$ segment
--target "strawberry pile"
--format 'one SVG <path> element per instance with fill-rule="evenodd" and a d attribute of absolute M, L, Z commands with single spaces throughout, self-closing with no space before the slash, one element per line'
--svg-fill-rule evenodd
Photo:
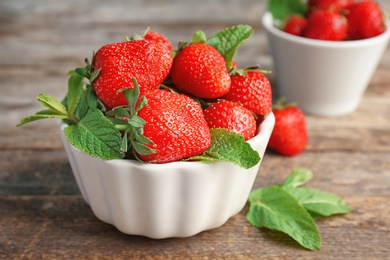
<path fill-rule="evenodd" d="M 283 31 L 295 35 L 313 39 L 335 41 L 356 40 L 370 38 L 382 34 L 386 29 L 384 12 L 381 7 L 376 1 L 370 0 L 308 0 L 306 7 L 300 12 L 288 15 L 284 20 Z"/>
<path fill-rule="evenodd" d="M 237 48 L 252 35 L 253 29 L 247 25 L 238 25 L 227 28 L 208 38 L 202 31 L 196 32 L 190 42 L 180 42 L 177 49 L 173 50 L 172 44 L 163 34 L 153 31 L 147 31 L 142 34 L 136 34 L 122 42 L 112 43 L 103 46 L 94 53 L 92 62 L 86 61 L 86 66 L 69 72 L 68 93 L 64 101 L 58 101 L 46 94 L 39 95 L 38 100 L 46 109 L 23 119 L 19 125 L 42 118 L 61 118 L 68 126 L 64 128 L 64 133 L 68 141 L 75 147 L 92 156 L 107 159 L 129 158 L 154 163 L 164 163 L 185 160 L 203 160 L 214 161 L 227 159 L 218 157 L 225 144 L 218 144 L 227 137 L 232 148 L 235 141 L 243 143 L 255 135 L 258 123 L 272 111 L 272 97 L 270 81 L 258 68 L 239 69 L 234 61 Z M 235 152 L 229 149 L 227 157 L 236 157 Z M 256 158 L 249 167 L 255 165 L 260 158 Z M 244 149 L 251 149 L 249 143 Z M 219 150 L 214 153 L 209 150 Z"/>

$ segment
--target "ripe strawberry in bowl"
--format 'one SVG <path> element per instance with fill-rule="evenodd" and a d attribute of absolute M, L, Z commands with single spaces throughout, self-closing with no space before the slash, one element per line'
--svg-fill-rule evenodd
<path fill-rule="evenodd" d="M 276 119 L 272 112 L 261 115 L 262 121 L 258 125 L 254 119 L 254 112 L 233 101 L 225 101 L 236 104 L 248 118 L 252 117 L 251 134 L 245 137 L 222 125 L 208 125 L 204 104 L 211 104 L 224 95 L 225 91 L 210 99 L 190 95 L 187 90 L 176 86 L 169 75 L 175 60 L 179 55 L 155 38 L 142 37 L 102 46 L 95 54 L 91 63 L 87 59 L 85 67 L 75 69 L 69 72 L 67 95 L 61 102 L 48 94 L 39 94 L 38 99 L 44 109 L 21 120 L 20 125 L 41 119 L 50 118 L 61 119 L 60 135 L 74 175 L 82 196 L 97 218 L 114 226 L 123 233 L 153 238 L 186 237 L 223 225 L 228 219 L 242 210 L 246 203 L 256 177 Z M 219 65 L 226 71 L 231 72 L 235 49 L 253 33 L 250 26 L 240 25 L 226 29 L 207 39 L 203 33 L 196 33 L 189 46 L 206 45 L 208 50 L 219 53 L 223 61 Z M 228 49 L 218 44 L 232 36 Z M 204 97 L 201 90 L 194 93 Z M 217 83 L 222 79 L 217 77 L 213 81 Z M 187 69 L 179 67 L 182 72 Z"/>

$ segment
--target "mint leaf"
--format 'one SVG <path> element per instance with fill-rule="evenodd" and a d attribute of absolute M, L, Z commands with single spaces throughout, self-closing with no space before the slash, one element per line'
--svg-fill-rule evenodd
<path fill-rule="evenodd" d="M 288 17 L 293 14 L 299 14 L 303 16 L 305 16 L 307 12 L 307 5 L 305 1 L 299 0 L 269 0 L 268 5 L 268 10 L 272 15 L 274 19 L 279 20 L 284 20 Z"/>
<path fill-rule="evenodd" d="M 30 122 L 46 118 L 55 118 L 64 119 L 68 118 L 68 116 L 63 114 L 58 113 L 55 111 L 51 110 L 47 109 L 49 110 L 42 110 L 30 116 L 24 118 L 16 125 L 19 126 L 20 126 Z"/>
<path fill-rule="evenodd" d="M 89 109 L 92 109 L 97 108 L 98 104 L 98 100 L 95 92 L 94 91 L 92 86 L 88 85 L 87 86 L 87 87 L 82 90 L 80 99 L 74 113 L 75 117 L 80 119 L 84 117 Z"/>
<path fill-rule="evenodd" d="M 197 31 L 193 36 L 191 42 L 191 44 L 196 43 L 202 43 L 206 42 L 206 34 L 202 31 Z"/>
<path fill-rule="evenodd" d="M 39 94 L 37 98 L 40 104 L 47 108 L 48 109 L 42 110 L 30 116 L 28 116 L 22 119 L 17 125 L 18 127 L 30 122 L 42 119 L 48 118 L 52 118 L 67 119 L 69 116 L 66 107 L 59 101 L 53 97 L 49 95 L 45 94 Z"/>
<path fill-rule="evenodd" d="M 249 196 L 250 208 L 246 216 L 251 225 L 262 229 L 263 227 L 280 231 L 290 236 L 298 242 L 302 246 L 311 250 L 318 250 L 321 245 L 321 239 L 318 228 L 309 213 L 298 203 L 296 199 L 283 189 L 277 186 L 269 186 L 269 187 L 258 189 L 251 192 Z"/>
<path fill-rule="evenodd" d="M 237 25 L 225 29 L 219 32 L 213 36 L 207 39 L 206 43 L 216 48 L 225 59 L 228 71 L 230 71 L 232 67 L 232 62 L 235 56 L 238 47 L 245 41 L 253 35 L 253 30 L 251 26 L 247 25 Z"/>
<path fill-rule="evenodd" d="M 296 199 L 314 218 L 324 217 L 336 214 L 344 214 L 350 212 L 350 207 L 338 196 L 334 194 L 324 192 L 314 189 L 302 187 L 297 188 L 293 187 L 283 187 L 286 191 Z"/>
<path fill-rule="evenodd" d="M 68 115 L 68 113 L 66 107 L 59 101 L 53 97 L 47 94 L 39 94 L 37 98 L 38 102 L 42 105 L 50 110 L 59 115 Z"/>
<path fill-rule="evenodd" d="M 74 73 L 69 77 L 68 82 L 68 90 L 67 99 L 68 113 L 72 115 L 75 111 L 83 93 L 84 81 L 84 77 L 79 75 L 79 74 Z"/>
<path fill-rule="evenodd" d="M 195 156 L 185 160 L 197 160 L 214 162 L 217 161 L 224 161 L 233 163 L 245 169 L 248 169 L 256 165 L 260 161 L 260 157 L 257 151 L 253 150 L 253 148 L 245 141 L 243 137 L 233 132 L 226 129 L 216 128 L 210 129 L 212 141 L 210 146 L 203 154 L 199 156 Z"/>
<path fill-rule="evenodd" d="M 280 186 L 284 189 L 291 195 L 296 198 L 301 205 L 311 214 L 313 218 L 316 218 L 328 216 L 335 214 L 343 214 L 347 213 L 351 210 L 346 203 L 338 196 L 334 194 L 324 192 L 314 189 L 307 188 L 301 187 L 297 187 L 309 181 L 313 176 L 313 174 L 310 170 L 302 168 L 295 168 Z"/>
<path fill-rule="evenodd" d="M 313 177 L 313 173 L 310 170 L 302 168 L 294 168 L 290 174 L 284 181 L 281 185 L 283 187 L 297 187 L 307 182 Z"/>
<path fill-rule="evenodd" d="M 122 138 L 120 132 L 116 130 L 114 124 L 104 116 L 102 112 L 96 109 L 90 109 L 84 117 L 79 121 L 77 125 L 74 125 L 64 128 L 64 132 L 67 139 L 72 145 L 87 154 L 93 157 L 96 157 L 107 160 L 123 158 L 125 154 L 121 149 Z"/>
<path fill-rule="evenodd" d="M 309 188 L 298 187 L 311 179 L 313 175 L 311 171 L 303 168 L 294 168 L 291 173 L 282 184 L 271 186 L 253 191 L 249 197 L 250 209 L 247 215 L 248 222 L 257 227 L 264 227 L 278 230 L 284 232 L 292 237 L 303 246 L 312 250 L 317 250 L 321 245 L 321 239 L 314 221 L 317 218 L 329 216 L 335 214 L 344 214 L 349 212 L 350 208 L 341 198 L 336 195 Z"/>
<path fill-rule="evenodd" d="M 93 87 L 90 85 L 88 85 L 86 91 L 86 97 L 87 103 L 89 108 L 95 108 L 97 107 L 99 102 L 102 102 L 100 101 L 99 101 Z"/>

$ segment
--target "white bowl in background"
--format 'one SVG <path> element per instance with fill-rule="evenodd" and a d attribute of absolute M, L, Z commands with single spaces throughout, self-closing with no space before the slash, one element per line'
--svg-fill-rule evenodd
<path fill-rule="evenodd" d="M 61 138 L 69 159 L 72 170 L 84 200 L 89 204 L 94 214 L 102 221 L 113 225 L 122 232 L 127 234 L 144 236 L 157 239 L 172 237 L 189 237 L 203 231 L 219 227 L 225 223 L 228 219 L 242 210 L 246 203 L 261 163 L 247 170 L 241 168 L 231 163 L 223 162 L 212 163 L 198 162 L 175 162 L 163 164 L 149 164 L 131 160 L 113 160 L 107 161 L 89 156 L 69 144 L 61 129 Z M 276 120 L 272 112 L 264 120 L 260 125 L 256 136 L 247 141 L 257 151 L 262 159 Z"/>
<path fill-rule="evenodd" d="M 366 39 L 350 41 L 328 41 L 305 38 L 286 33 L 274 26 L 272 14 L 268 12 L 262 16 L 262 23 L 266 32 L 273 61 L 277 91 L 278 95 L 286 98 L 288 102 L 295 102 L 305 112 L 319 115 L 338 116 L 348 114 L 356 110 L 388 44 L 390 37 L 389 21 L 387 21 L 388 29 L 380 35 Z"/>

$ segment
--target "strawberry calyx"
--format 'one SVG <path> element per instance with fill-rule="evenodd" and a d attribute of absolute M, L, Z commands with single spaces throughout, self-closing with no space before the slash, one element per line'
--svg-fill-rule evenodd
<path fill-rule="evenodd" d="M 247 67 L 242 69 L 239 69 L 236 65 L 232 67 L 229 73 L 232 76 L 237 75 L 237 74 L 241 76 L 247 76 L 247 72 L 250 71 L 256 71 L 260 72 L 264 74 L 269 74 L 272 72 L 268 70 L 264 70 L 260 69 L 260 65 L 256 65 Z"/>
<path fill-rule="evenodd" d="M 137 40 L 139 40 L 144 39 L 145 35 L 150 31 L 150 27 L 147 27 L 146 30 L 138 32 L 139 33 L 135 33 L 130 36 L 130 38 L 127 36 L 125 37 L 126 41 Z"/>
<path fill-rule="evenodd" d="M 272 105 L 272 109 L 275 110 L 279 110 L 283 109 L 287 107 L 293 107 L 297 106 L 297 103 L 295 102 L 291 102 L 287 103 L 285 97 L 280 97 L 282 98 L 277 99 L 275 103 Z"/>
<path fill-rule="evenodd" d="M 206 43 L 207 39 L 206 34 L 202 31 L 196 31 L 193 35 L 191 41 L 179 41 L 177 49 L 173 51 L 174 58 L 181 50 L 182 50 L 186 47 L 192 44 L 201 43 Z"/>
<path fill-rule="evenodd" d="M 175 56 L 184 48 L 189 45 L 199 43 L 204 43 L 209 45 L 213 47 L 222 55 L 225 60 L 228 71 L 232 70 L 234 67 L 234 63 L 233 61 L 238 48 L 240 45 L 251 37 L 253 33 L 253 29 L 250 25 L 239 24 L 241 25 L 232 26 L 224 29 L 218 32 L 214 35 L 208 38 L 203 31 L 198 31 L 194 33 L 190 42 L 179 42 L 177 50 L 173 51 L 173 55 Z"/>
<path fill-rule="evenodd" d="M 146 123 L 146 121 L 137 115 L 139 111 L 148 104 L 147 98 L 144 96 L 140 96 L 140 89 L 137 80 L 133 77 L 134 88 L 132 89 L 125 88 L 118 91 L 124 94 L 128 102 L 128 106 L 119 106 L 107 112 L 106 114 L 117 130 L 121 131 L 123 136 L 121 147 L 124 152 L 127 152 L 131 150 L 136 159 L 140 160 L 137 155 L 149 155 L 157 152 L 146 145 L 152 144 L 151 140 L 143 135 L 143 128 Z"/>

